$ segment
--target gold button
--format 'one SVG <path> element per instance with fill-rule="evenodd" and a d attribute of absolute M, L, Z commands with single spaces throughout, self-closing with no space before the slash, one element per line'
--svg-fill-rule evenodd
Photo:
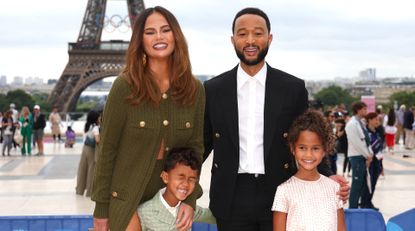
<path fill-rule="evenodd" d="M 163 93 L 162 96 L 163 99 L 167 99 L 168 97 L 169 96 L 165 93 Z"/>
<path fill-rule="evenodd" d="M 220 134 L 219 133 L 215 133 L 215 137 L 218 138 L 220 138 Z"/>
<path fill-rule="evenodd" d="M 141 127 L 145 127 L 145 121 L 140 121 L 139 126 Z"/>
<path fill-rule="evenodd" d="M 163 123 L 164 126 L 167 126 L 169 124 L 168 120 L 164 120 Z"/>
<path fill-rule="evenodd" d="M 286 138 L 287 138 L 288 134 L 289 133 L 283 133 L 283 137 Z"/>
<path fill-rule="evenodd" d="M 170 150 L 169 147 L 166 147 L 165 150 L 167 152 Z"/>
<path fill-rule="evenodd" d="M 112 197 L 116 198 L 118 195 L 119 194 L 115 191 L 113 192 L 112 193 Z"/>
<path fill-rule="evenodd" d="M 186 122 L 185 126 L 187 127 L 185 128 L 190 128 L 191 126 L 190 122 Z"/>
<path fill-rule="evenodd" d="M 287 169 L 289 168 L 289 164 L 287 162 L 285 165 L 284 163 L 284 168 Z"/>

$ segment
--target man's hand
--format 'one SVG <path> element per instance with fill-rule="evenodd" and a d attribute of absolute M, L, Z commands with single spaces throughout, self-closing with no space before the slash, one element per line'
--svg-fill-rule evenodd
<path fill-rule="evenodd" d="M 176 224 L 176 228 L 180 231 L 185 231 L 189 230 L 192 226 L 193 219 L 194 213 L 194 209 L 190 206 L 184 203 L 181 203 L 177 216 Z"/>
<path fill-rule="evenodd" d="M 369 156 L 366 160 L 366 167 L 369 167 L 371 162 L 372 162 L 373 156 Z"/>
<path fill-rule="evenodd" d="M 335 181 L 340 184 L 340 191 L 336 193 L 344 203 L 346 203 L 349 197 L 350 193 L 350 187 L 348 184 L 349 182 L 343 177 L 339 175 L 333 175 L 329 177 L 329 178 Z"/>
<path fill-rule="evenodd" d="M 108 231 L 109 229 L 109 222 L 108 218 L 96 218 L 94 217 L 93 219 L 94 231 Z"/>

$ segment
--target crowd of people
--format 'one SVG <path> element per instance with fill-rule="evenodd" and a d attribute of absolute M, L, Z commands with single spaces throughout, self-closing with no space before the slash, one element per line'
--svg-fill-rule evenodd
<path fill-rule="evenodd" d="M 351 189 L 349 203 L 349 208 L 368 208 L 379 210 L 372 202 L 373 197 L 379 177 L 384 177 L 384 172 L 383 163 L 384 155 L 395 155 L 395 145 L 399 145 L 402 137 L 403 143 L 403 147 L 408 150 L 412 150 L 414 146 L 415 122 L 414 124 L 415 108 L 413 107 L 406 109 L 406 105 L 402 105 L 396 110 L 392 107 L 388 108 L 387 113 L 384 113 L 382 105 L 378 105 L 374 110 L 368 113 L 367 105 L 363 102 L 359 102 L 352 103 L 351 107 L 352 115 L 349 114 L 344 105 L 338 105 L 332 108 L 330 107 L 324 111 L 324 115 L 327 121 L 333 129 L 336 139 L 335 151 L 329 155 L 332 172 L 337 173 L 336 163 L 338 154 L 344 154 L 344 159 L 342 173 L 345 176 L 352 177 Z M 409 157 L 407 154 L 402 157 Z M 349 174 L 352 169 L 352 175 Z"/>
<path fill-rule="evenodd" d="M 11 103 L 8 110 L 4 114 L 0 111 L 0 125 L 2 149 L 1 147 L 2 156 L 10 156 L 13 149 L 17 152 L 20 150 L 22 156 L 31 156 L 33 148 L 37 148 L 36 156 L 40 156 L 44 155 L 44 133 L 47 123 L 47 119 L 46 114 L 42 113 L 39 105 L 34 105 L 32 110 L 27 106 L 22 106 L 20 113 L 16 108 L 15 104 Z M 48 120 L 51 126 L 53 141 L 59 143 L 64 142 L 61 136 L 61 127 L 63 127 L 62 120 L 57 108 L 55 107 L 49 115 Z M 76 133 L 69 125 L 65 134 L 65 147 L 73 147 L 76 140 Z"/>

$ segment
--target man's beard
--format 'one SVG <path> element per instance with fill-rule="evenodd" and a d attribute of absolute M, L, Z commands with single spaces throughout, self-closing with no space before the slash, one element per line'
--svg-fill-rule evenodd
<path fill-rule="evenodd" d="M 258 64 L 264 60 L 267 54 L 269 48 L 268 44 L 264 49 L 260 50 L 258 54 L 256 59 L 252 60 L 247 60 L 244 55 L 242 51 L 238 50 L 235 46 L 234 48 L 238 57 L 240 60 L 240 61 L 249 66 L 253 66 Z"/>

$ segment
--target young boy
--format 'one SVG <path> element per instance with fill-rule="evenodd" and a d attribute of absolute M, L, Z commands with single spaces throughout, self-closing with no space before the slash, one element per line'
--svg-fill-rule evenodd
<path fill-rule="evenodd" d="M 142 230 L 150 230 L 165 231 L 176 230 L 175 222 L 177 214 L 181 201 L 185 200 L 193 191 L 198 181 L 201 170 L 202 162 L 199 155 L 192 148 L 173 148 L 167 156 L 164 165 L 161 177 L 166 186 L 166 187 L 162 189 L 150 200 L 144 203 L 138 207 L 138 212 L 140 219 Z M 196 206 L 193 221 L 198 222 L 217 224 L 214 217 L 209 209 Z"/>

